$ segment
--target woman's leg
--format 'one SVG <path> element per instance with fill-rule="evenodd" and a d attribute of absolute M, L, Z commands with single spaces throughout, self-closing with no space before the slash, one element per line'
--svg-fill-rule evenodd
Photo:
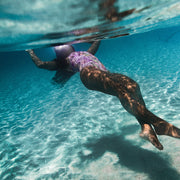
<path fill-rule="evenodd" d="M 93 67 L 86 67 L 80 72 L 80 76 L 83 83 L 87 88 L 91 90 L 95 90 L 108 94 L 116 96 L 119 98 L 122 105 L 129 113 L 136 117 L 136 118 L 140 124 L 142 129 L 140 136 L 143 137 L 148 140 L 159 149 L 163 149 L 162 145 L 160 143 L 157 138 L 156 134 L 161 135 L 168 135 L 174 137 L 180 138 L 180 129 L 172 125 L 151 113 L 146 107 L 140 91 L 139 85 L 133 80 L 128 77 L 121 74 L 118 74 L 107 72 L 102 71 L 97 69 Z M 152 127 L 151 128 L 151 124 L 153 125 L 156 132 L 156 133 L 154 131 Z"/>

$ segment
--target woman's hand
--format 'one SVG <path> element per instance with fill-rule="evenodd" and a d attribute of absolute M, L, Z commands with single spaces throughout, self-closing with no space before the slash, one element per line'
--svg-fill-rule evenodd
<path fill-rule="evenodd" d="M 29 53 L 30 54 L 34 53 L 35 52 L 31 49 L 26 49 L 25 51 Z"/>

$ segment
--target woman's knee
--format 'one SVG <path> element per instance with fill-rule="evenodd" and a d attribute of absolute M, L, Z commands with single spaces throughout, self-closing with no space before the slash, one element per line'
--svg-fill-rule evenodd
<path fill-rule="evenodd" d="M 131 81 L 133 82 L 128 83 L 126 87 L 128 91 L 134 93 L 140 90 L 140 88 L 137 82 L 135 81 Z"/>

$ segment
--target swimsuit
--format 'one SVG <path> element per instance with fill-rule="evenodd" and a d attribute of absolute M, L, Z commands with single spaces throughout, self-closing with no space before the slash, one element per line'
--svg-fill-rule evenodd
<path fill-rule="evenodd" d="M 69 70 L 74 72 L 78 72 L 80 71 L 84 68 L 90 66 L 94 67 L 103 71 L 107 71 L 107 69 L 105 67 L 95 56 L 88 52 L 84 51 L 79 51 L 77 52 L 72 52 L 66 59 L 69 65 L 68 71 Z"/>

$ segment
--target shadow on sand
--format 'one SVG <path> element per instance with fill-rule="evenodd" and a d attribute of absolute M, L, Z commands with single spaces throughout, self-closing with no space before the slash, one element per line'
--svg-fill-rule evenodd
<path fill-rule="evenodd" d="M 119 159 L 118 163 L 134 171 L 147 174 L 150 179 L 157 180 L 163 179 L 164 180 L 178 180 L 180 179 L 180 175 L 178 171 L 173 167 L 172 166 L 171 161 L 169 156 L 163 154 L 163 157 L 158 153 L 153 152 L 149 150 L 143 149 L 139 146 L 133 145 L 131 141 L 125 139 L 123 134 L 122 132 L 123 135 L 110 135 L 102 137 L 99 139 L 92 139 L 84 145 L 87 149 L 91 150 L 93 152 L 89 155 L 85 156 L 81 154 L 80 156 L 81 158 L 81 162 L 88 163 L 89 161 L 89 163 L 100 158 L 104 155 L 105 152 L 111 152 L 116 153 Z M 128 127 L 131 128 L 132 130 L 132 127 Z"/>

